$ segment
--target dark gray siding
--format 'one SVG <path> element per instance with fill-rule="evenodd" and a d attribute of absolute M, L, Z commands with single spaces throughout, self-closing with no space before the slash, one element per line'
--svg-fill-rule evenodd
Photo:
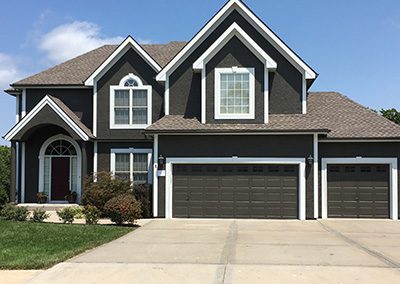
<path fill-rule="evenodd" d="M 264 65 L 240 40 L 235 36 L 207 63 L 206 68 L 206 119 L 207 123 L 264 123 Z M 255 119 L 235 120 L 230 119 L 226 120 L 215 120 L 214 104 L 215 100 L 215 68 L 229 68 L 233 66 L 255 68 Z"/>
<path fill-rule="evenodd" d="M 322 158 L 349 157 L 355 157 L 359 156 L 364 157 L 373 157 L 377 158 L 382 157 L 398 157 L 398 164 L 400 160 L 400 143 L 374 143 L 361 142 L 357 143 L 319 143 L 319 151 L 320 163 Z M 319 214 L 321 214 L 321 197 L 320 200 L 320 210 Z M 399 187 L 400 185 L 400 173 L 399 175 Z M 322 192 L 319 192 L 320 197 Z M 399 203 L 399 210 L 400 208 L 400 202 Z M 400 201 L 400 195 L 398 200 Z"/>
<path fill-rule="evenodd" d="M 99 172 L 103 171 L 108 172 L 110 171 L 110 165 L 111 149 L 116 148 L 114 149 L 125 148 L 139 148 L 152 149 L 154 145 L 150 142 L 98 142 L 98 170 Z"/>
<path fill-rule="evenodd" d="M 53 96 L 59 99 L 76 114 L 85 125 L 90 129 L 92 129 L 93 123 L 93 91 L 91 87 L 86 89 L 27 89 L 26 94 L 26 107 L 28 112 L 37 105 L 44 96 L 49 95 Z"/>
<path fill-rule="evenodd" d="M 270 135 L 226 136 L 219 135 L 211 136 L 162 136 L 159 136 L 159 153 L 166 157 L 230 157 L 234 156 L 243 157 L 292 157 L 305 158 L 313 154 L 313 135 L 290 135 L 274 136 Z M 313 175 L 312 166 L 307 165 L 306 170 L 306 214 L 307 218 L 313 218 Z M 165 201 L 163 197 L 165 189 L 165 183 L 164 178 L 160 178 L 159 192 L 163 192 L 159 197 L 159 204 L 160 216 L 165 213 L 163 208 Z"/>
<path fill-rule="evenodd" d="M 98 111 L 97 118 L 98 122 L 97 127 L 97 135 L 99 139 L 130 139 L 144 139 L 143 130 L 128 130 L 110 129 L 109 125 L 110 99 L 110 85 L 118 85 L 121 79 L 130 73 L 133 73 L 141 79 L 144 85 L 152 85 L 152 121 L 154 122 L 160 118 L 163 114 L 163 107 L 162 98 L 164 91 L 164 86 L 160 84 L 155 80 L 156 72 L 143 60 L 141 56 L 136 53 L 133 49 L 130 49 L 113 65 L 97 83 L 97 89 Z"/>
<path fill-rule="evenodd" d="M 288 61 L 236 11 L 233 11 L 207 39 L 171 74 L 169 83 L 170 89 L 170 114 L 182 114 L 193 117 L 200 117 L 201 110 L 200 109 L 201 94 L 200 89 L 201 83 L 201 75 L 193 72 L 192 65 L 196 59 L 200 57 L 205 51 L 231 24 L 235 22 L 260 46 L 265 50 L 267 54 L 277 62 L 277 69 L 274 75 L 269 78 L 270 88 L 270 113 L 301 113 L 302 83 L 302 74 Z"/>

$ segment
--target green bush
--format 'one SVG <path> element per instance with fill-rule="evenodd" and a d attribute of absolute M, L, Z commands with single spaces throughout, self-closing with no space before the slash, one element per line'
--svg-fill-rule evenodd
<path fill-rule="evenodd" d="M 3 219 L 17 221 L 26 221 L 28 217 L 29 213 L 28 209 L 26 207 L 18 206 L 12 203 L 8 203 L 0 212 L 0 215 Z"/>
<path fill-rule="evenodd" d="M 0 186 L 0 209 L 4 207 L 9 201 L 9 197 L 7 192 Z"/>
<path fill-rule="evenodd" d="M 34 210 L 33 210 L 32 214 L 31 221 L 38 223 L 42 223 L 43 222 L 50 217 L 50 214 L 49 214 L 45 212 L 47 211 L 42 208 L 38 208 Z"/>
<path fill-rule="evenodd" d="M 133 224 L 136 220 L 140 218 L 142 212 L 141 211 L 140 202 L 136 201 L 132 194 L 126 194 L 124 195 L 115 197 L 111 199 L 106 203 L 104 208 L 105 210 L 106 216 L 110 218 L 112 222 L 115 222 L 118 226 L 126 222 Z"/>
<path fill-rule="evenodd" d="M 0 146 L 0 207 L 8 202 L 9 198 L 10 187 L 11 175 L 11 152 L 9 147 L 5 146 Z M 6 201 L 1 202 L 2 198 L 4 201 L 6 195 L 7 197 Z"/>
<path fill-rule="evenodd" d="M 86 178 L 85 183 L 84 189 L 84 193 L 82 197 L 82 204 L 86 206 L 89 205 L 94 206 L 100 210 L 102 217 L 105 213 L 104 210 L 105 203 L 114 197 L 123 195 L 131 192 L 131 183 L 130 181 L 118 178 L 114 178 L 111 173 L 105 172 L 100 172 L 96 174 L 98 175 L 93 175 Z M 96 182 L 93 181 L 97 178 Z"/>
<path fill-rule="evenodd" d="M 138 184 L 133 186 L 133 194 L 136 200 L 140 202 L 142 211 L 142 217 L 145 218 L 151 218 L 152 216 L 151 200 L 152 196 L 152 188 L 147 184 Z"/>
<path fill-rule="evenodd" d="M 65 207 L 57 211 L 56 212 L 61 222 L 62 220 L 63 222 L 64 223 L 68 223 L 72 224 L 75 219 L 75 218 L 80 211 L 81 213 L 81 209 L 77 206 L 67 206 L 69 207 Z"/>
<path fill-rule="evenodd" d="M 91 225 L 97 224 L 100 218 L 101 212 L 96 207 L 91 205 L 87 205 L 83 210 L 83 213 L 85 218 L 86 224 Z"/>

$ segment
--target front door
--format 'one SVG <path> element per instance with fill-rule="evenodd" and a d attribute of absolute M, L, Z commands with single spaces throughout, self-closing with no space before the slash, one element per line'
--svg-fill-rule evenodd
<path fill-rule="evenodd" d="M 69 193 L 70 187 L 70 157 L 53 157 L 51 160 L 51 194 L 50 198 L 54 201 L 65 201 L 65 196 Z"/>

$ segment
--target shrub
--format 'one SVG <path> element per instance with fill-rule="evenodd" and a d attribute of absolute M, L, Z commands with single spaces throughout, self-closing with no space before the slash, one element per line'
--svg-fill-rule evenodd
<path fill-rule="evenodd" d="M 44 222 L 44 220 L 48 219 L 50 216 L 51 215 L 45 212 L 47 211 L 42 208 L 38 208 L 34 210 L 33 210 L 31 219 L 33 222 L 40 223 Z"/>
<path fill-rule="evenodd" d="M 136 200 L 140 202 L 141 203 L 142 217 L 145 218 L 151 218 L 152 216 L 151 201 L 151 187 L 147 184 L 137 184 L 139 185 L 134 185 L 133 190 L 133 194 Z"/>
<path fill-rule="evenodd" d="M 100 210 L 102 217 L 105 214 L 104 209 L 106 202 L 115 197 L 123 195 L 129 193 L 131 190 L 131 183 L 130 181 L 118 178 L 114 178 L 111 173 L 105 172 L 100 172 L 95 175 L 91 175 L 85 179 L 84 193 L 82 197 L 82 201 L 83 205 L 91 205 L 95 207 Z M 93 181 L 97 178 L 96 182 Z"/>
<path fill-rule="evenodd" d="M 27 208 L 26 207 L 16 206 L 15 204 L 11 203 L 9 203 L 1 210 L 0 215 L 3 218 L 7 220 L 20 221 L 26 221 L 29 214 L 29 212 Z"/>
<path fill-rule="evenodd" d="M 133 224 L 135 220 L 140 218 L 141 212 L 140 203 L 134 198 L 132 194 L 126 194 L 124 195 L 115 197 L 111 199 L 106 203 L 104 208 L 106 215 L 110 218 L 113 223 L 114 221 L 117 225 L 121 225 L 125 222 Z"/>
<path fill-rule="evenodd" d="M 11 170 L 11 151 L 10 147 L 4 146 L 0 146 L 0 199 L 2 198 L 1 196 L 3 195 L 2 191 L 4 191 L 6 196 L 7 196 L 7 200 L 3 203 L 2 204 L 0 200 L 0 207 L 8 202 L 9 197 L 8 194 L 10 192 Z"/>
<path fill-rule="evenodd" d="M 98 210 L 95 206 L 89 205 L 88 205 L 83 209 L 83 213 L 86 221 L 86 224 L 90 225 L 97 224 L 100 218 L 100 210 Z"/>
<path fill-rule="evenodd" d="M 81 210 L 78 206 L 71 206 L 73 207 L 68 206 L 70 207 L 64 207 L 63 209 L 56 211 L 57 214 L 60 220 L 64 222 L 62 223 L 68 223 L 72 224 L 76 216 Z"/>
<path fill-rule="evenodd" d="M 0 186 L 0 209 L 4 207 L 9 201 L 9 197 L 5 189 Z"/>

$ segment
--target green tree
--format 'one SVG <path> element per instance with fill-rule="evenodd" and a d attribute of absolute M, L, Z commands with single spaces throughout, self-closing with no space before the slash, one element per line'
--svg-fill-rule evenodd
<path fill-rule="evenodd" d="M 396 108 L 393 108 L 389 109 L 381 109 L 380 112 L 384 117 L 396 123 L 396 124 L 400 124 L 400 112 L 395 109 Z"/>
<path fill-rule="evenodd" d="M 11 169 L 11 152 L 9 147 L 5 146 L 0 146 L 0 209 L 3 204 L 4 204 L 8 202 L 9 198 L 10 187 Z"/>

